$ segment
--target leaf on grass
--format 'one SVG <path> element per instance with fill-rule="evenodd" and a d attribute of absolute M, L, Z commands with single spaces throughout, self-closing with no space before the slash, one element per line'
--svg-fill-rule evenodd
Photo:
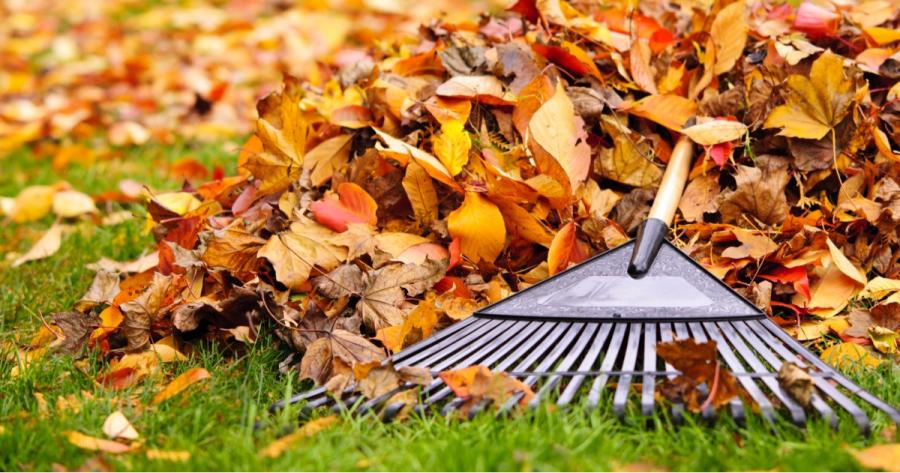
<path fill-rule="evenodd" d="M 512 376 L 504 372 L 492 372 L 487 366 L 475 365 L 459 369 L 439 372 L 439 376 L 450 389 L 459 397 L 466 400 L 466 406 L 472 406 L 483 400 L 491 400 L 495 406 L 500 406 L 513 396 L 520 395 L 519 405 L 524 405 L 528 403 L 534 394 L 530 387 Z M 466 407 L 462 407 L 462 411 L 466 412 Z"/>
<path fill-rule="evenodd" d="M 809 408 L 814 390 L 813 378 L 803 369 L 792 362 L 784 362 L 781 366 L 778 372 L 777 379 L 779 384 L 788 395 L 802 406 Z"/>
<path fill-rule="evenodd" d="M 497 206 L 477 192 L 467 192 L 463 204 L 449 215 L 447 219 L 448 230 L 451 236 L 459 239 L 463 256 L 475 262 L 485 261 L 493 262 L 504 248 L 506 240 L 506 231 L 503 216 Z"/>
<path fill-rule="evenodd" d="M 171 450 L 147 449 L 145 452 L 147 459 L 171 462 L 185 462 L 191 459 L 191 452 L 184 450 Z"/>
<path fill-rule="evenodd" d="M 127 452 L 131 450 L 130 446 L 114 441 L 92 437 L 76 431 L 68 431 L 65 434 L 68 441 L 73 445 L 84 450 L 99 451 L 115 454 Z"/>
<path fill-rule="evenodd" d="M 14 260 L 11 266 L 14 268 L 22 265 L 28 262 L 46 258 L 55 254 L 60 249 L 63 230 L 67 227 L 58 223 L 54 223 L 34 245 L 23 255 Z"/>
<path fill-rule="evenodd" d="M 139 438 L 139 434 L 121 411 L 115 411 L 108 416 L 104 422 L 103 427 L 103 431 L 106 436 L 112 439 L 118 439 L 135 440 Z"/>
<path fill-rule="evenodd" d="M 691 412 L 700 412 L 706 404 L 717 408 L 727 403 L 740 393 L 736 378 L 726 367 L 722 366 L 717 357 L 717 344 L 713 341 L 698 343 L 692 339 L 683 339 L 670 342 L 658 342 L 656 346 L 657 353 L 668 363 L 683 373 L 673 380 L 666 380 L 659 388 L 662 395 L 674 402 L 684 402 Z M 700 393 L 697 388 L 702 384 L 706 384 L 708 393 L 702 402 Z"/>
<path fill-rule="evenodd" d="M 792 75 L 788 77 L 786 103 L 773 109 L 763 125 L 767 128 L 782 128 L 779 134 L 785 136 L 818 140 L 838 125 L 848 112 L 853 98 L 853 81 L 846 78 L 842 58 L 827 50 L 813 63 L 809 76 L 801 75 Z"/>
<path fill-rule="evenodd" d="M 276 458 L 282 455 L 284 452 L 293 447 L 301 440 L 315 435 L 322 431 L 339 423 L 340 419 L 336 416 L 332 415 L 325 417 L 319 418 L 306 423 L 295 432 L 291 433 L 272 442 L 259 451 L 259 456 L 267 458 Z"/>
<path fill-rule="evenodd" d="M 839 343 L 828 348 L 823 351 L 820 356 L 822 360 L 840 371 L 852 371 L 864 367 L 876 367 L 881 364 L 882 360 L 875 356 L 863 347 L 854 343 Z"/>
<path fill-rule="evenodd" d="M 317 222 L 336 232 L 345 232 L 349 223 L 363 223 L 375 226 L 377 222 L 376 214 L 378 206 L 374 199 L 361 187 L 353 183 L 342 183 L 337 186 L 337 194 L 328 194 L 322 200 L 311 203 L 310 208 Z"/>
<path fill-rule="evenodd" d="M 900 443 L 877 445 L 861 450 L 851 452 L 858 463 L 865 468 L 875 470 L 894 471 L 898 469 L 897 465 L 900 464 Z"/>
<path fill-rule="evenodd" d="M 71 311 L 53 314 L 53 321 L 65 337 L 57 346 L 57 349 L 65 353 L 73 353 L 79 350 L 88 339 L 93 331 L 98 325 L 96 316 L 75 311 Z"/>
<path fill-rule="evenodd" d="M 73 218 L 85 214 L 98 212 L 93 200 L 90 196 L 81 192 L 72 190 L 56 192 L 53 197 L 52 210 L 59 218 Z"/>
<path fill-rule="evenodd" d="M 19 223 L 29 222 L 39 220 L 45 216 L 51 211 L 56 190 L 54 186 L 39 185 L 35 186 L 29 186 L 19 192 L 14 200 L 10 209 L 6 212 L 14 222 Z"/>
<path fill-rule="evenodd" d="M 111 304 L 113 300 L 119 292 L 119 277 L 118 273 L 113 272 L 102 269 L 97 272 L 91 285 L 88 290 L 74 306 L 75 309 L 82 312 L 86 312 L 99 305 L 104 304 Z"/>
<path fill-rule="evenodd" d="M 151 405 L 159 404 L 177 395 L 192 385 L 200 381 L 210 378 L 211 374 L 204 368 L 191 368 L 174 379 L 162 390 L 155 395 L 151 401 Z"/>

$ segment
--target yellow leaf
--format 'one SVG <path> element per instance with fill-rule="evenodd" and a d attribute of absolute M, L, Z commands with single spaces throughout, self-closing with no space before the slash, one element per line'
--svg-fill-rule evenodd
<path fill-rule="evenodd" d="M 55 223 L 25 254 L 19 257 L 12 263 L 12 267 L 17 267 L 27 262 L 42 259 L 53 255 L 60 249 L 62 234 L 64 226 L 57 223 Z"/>
<path fill-rule="evenodd" d="M 718 75 L 729 71 L 741 56 L 746 43 L 749 27 L 747 23 L 745 2 L 741 0 L 725 7 L 717 14 L 710 29 L 710 33 L 715 50 L 715 60 L 713 72 Z"/>
<path fill-rule="evenodd" d="M 800 341 L 807 341 L 816 339 L 821 337 L 829 332 L 830 328 L 827 322 L 819 321 L 814 322 L 806 322 L 802 323 L 798 326 L 792 326 L 785 329 L 791 336 Z"/>
<path fill-rule="evenodd" d="M 402 182 L 403 187 L 411 204 L 415 216 L 420 225 L 427 228 L 438 218 L 438 200 L 435 188 L 431 178 L 422 166 L 413 161 L 407 165 L 406 172 Z"/>
<path fill-rule="evenodd" d="M 900 290 L 900 280 L 896 279 L 890 279 L 879 276 L 869 281 L 860 293 L 859 295 L 870 299 L 879 300 L 887 296 Z"/>
<path fill-rule="evenodd" d="M 76 431 L 68 431 L 65 434 L 70 444 L 85 450 L 98 451 L 115 454 L 129 451 L 131 447 L 127 445 L 114 441 L 92 437 Z"/>
<path fill-rule="evenodd" d="M 506 231 L 503 217 L 497 206 L 476 192 L 467 192 L 463 204 L 448 216 L 448 230 L 451 235 L 460 239 L 461 253 L 466 257 L 476 262 L 484 260 L 493 262 L 503 249 L 506 237 Z"/>
<path fill-rule="evenodd" d="M 456 176 L 468 162 L 469 158 L 468 154 L 471 147 L 471 140 L 468 134 L 464 129 L 464 123 L 459 121 L 451 121 L 444 123 L 441 127 L 441 132 L 434 136 L 432 146 L 435 154 L 445 166 L 451 176 Z"/>
<path fill-rule="evenodd" d="M 179 215 L 184 215 L 189 212 L 195 210 L 201 206 L 201 201 L 196 198 L 191 192 L 170 192 L 154 195 L 153 200 L 159 205 Z"/>
<path fill-rule="evenodd" d="M 158 404 L 178 394 L 192 384 L 211 377 L 210 373 L 203 368 L 191 368 L 173 380 L 161 391 L 155 395 L 151 402 L 152 406 Z"/>
<path fill-rule="evenodd" d="M 637 187 L 652 187 L 658 183 L 662 175 L 662 170 L 653 163 L 648 147 L 642 148 L 649 153 L 645 155 L 635 144 L 634 140 L 624 133 L 620 133 L 615 136 L 614 140 L 615 148 L 601 150 L 599 158 L 601 173 L 606 178 L 625 184 Z"/>
<path fill-rule="evenodd" d="M 169 450 L 147 449 L 145 453 L 147 458 L 150 460 L 157 460 L 173 462 L 184 462 L 190 460 L 191 456 L 190 451 L 180 450 Z"/>
<path fill-rule="evenodd" d="M 882 361 L 871 354 L 863 347 L 854 343 L 841 343 L 832 346 L 823 351 L 821 355 L 821 359 L 830 365 L 842 371 L 848 371 L 862 367 L 877 367 Z"/>
<path fill-rule="evenodd" d="M 746 125 L 740 122 L 728 120 L 712 120 L 682 129 L 681 132 L 686 135 L 694 142 L 701 145 L 708 146 L 731 141 L 738 139 L 746 133 L 747 129 Z"/>
<path fill-rule="evenodd" d="M 829 249 L 833 265 L 834 263 L 843 274 L 857 282 L 863 286 L 867 285 L 867 280 L 866 276 L 862 270 L 854 265 L 834 243 L 833 243 L 830 238 L 826 240 Z"/>
<path fill-rule="evenodd" d="M 97 213 L 97 209 L 92 198 L 81 192 L 70 190 L 57 192 L 53 197 L 52 210 L 58 217 L 65 218 L 71 218 L 90 213 Z"/>
<path fill-rule="evenodd" d="M 807 303 L 801 294 L 795 294 L 792 302 L 799 305 L 804 305 L 810 308 L 810 312 L 821 318 L 829 318 L 839 313 L 860 288 L 858 282 L 845 275 L 837 265 L 833 264 L 828 267 L 823 275 L 811 287 L 811 298 Z"/>
<path fill-rule="evenodd" d="M 587 144 L 579 141 L 579 135 L 583 134 L 583 129 L 577 124 L 573 104 L 566 93 L 561 81 L 558 81 L 555 94 L 550 99 L 543 103 L 530 119 L 528 129 L 532 139 L 545 151 L 551 155 L 564 169 L 574 190 L 586 177 L 590 167 L 590 150 Z"/>
<path fill-rule="evenodd" d="M 22 190 L 15 199 L 12 208 L 8 213 L 14 222 L 21 223 L 39 220 L 49 213 L 53 204 L 53 198 L 56 192 L 55 188 L 51 186 L 29 186 Z"/>
<path fill-rule="evenodd" d="M 898 334 L 892 330 L 884 327 L 876 326 L 868 327 L 868 334 L 876 350 L 883 353 L 892 354 L 897 353 L 897 349 L 896 347 Z"/>
<path fill-rule="evenodd" d="M 892 444 L 877 445 L 858 451 L 852 451 L 853 455 L 859 464 L 868 469 L 890 471 L 896 471 L 900 462 L 900 443 L 894 443 Z"/>
<path fill-rule="evenodd" d="M 376 144 L 376 149 L 382 154 L 397 160 L 402 164 L 406 165 L 410 157 L 423 167 L 429 176 L 447 185 L 456 190 L 462 190 L 462 188 L 455 182 L 447 169 L 441 161 L 432 155 L 416 147 L 410 145 L 378 129 L 373 127 L 373 129 L 376 133 L 384 142 L 385 146 L 380 143 Z"/>
<path fill-rule="evenodd" d="M 264 246 L 258 252 L 258 257 L 268 259 L 272 264 L 275 270 L 277 280 L 291 288 L 298 288 L 308 280 L 311 270 L 316 266 L 326 270 L 332 270 L 346 259 L 347 253 L 346 249 L 338 245 L 334 238 L 339 234 L 308 219 L 304 218 L 293 223 L 289 230 L 271 236 Z"/>
<path fill-rule="evenodd" d="M 299 441 L 317 434 L 322 431 L 338 423 L 340 419 L 336 416 L 332 415 L 308 422 L 295 432 L 291 433 L 272 442 L 261 450 L 260 449 L 259 456 L 270 458 L 277 458 Z"/>
<path fill-rule="evenodd" d="M 767 128 L 782 128 L 780 135 L 799 138 L 814 139 L 821 139 L 846 116 L 853 98 L 852 81 L 844 77 L 843 59 L 827 50 L 813 63 L 809 77 L 801 75 L 792 75 L 788 77 L 787 84 L 788 93 L 785 104 L 777 107 L 771 112 L 763 125 Z"/>
<path fill-rule="evenodd" d="M 894 28 L 878 27 L 864 28 L 864 32 L 868 35 L 879 45 L 885 45 L 900 40 L 900 30 Z"/>

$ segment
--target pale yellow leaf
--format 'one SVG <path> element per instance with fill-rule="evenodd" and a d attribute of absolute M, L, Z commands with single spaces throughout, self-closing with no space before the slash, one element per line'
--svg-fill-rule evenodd
<path fill-rule="evenodd" d="M 688 136 L 691 140 L 700 145 L 709 146 L 739 139 L 747 132 L 747 126 L 740 122 L 728 120 L 712 120 L 680 130 L 682 133 Z"/>
<path fill-rule="evenodd" d="M 133 426 L 121 411 L 115 411 L 108 416 L 104 422 L 103 427 L 103 431 L 106 436 L 112 439 L 121 438 L 119 439 L 135 440 L 140 436 Z"/>
<path fill-rule="evenodd" d="M 17 267 L 27 262 L 33 261 L 49 257 L 56 253 L 60 247 L 64 226 L 56 222 L 25 254 L 19 257 L 12 263 L 12 267 Z"/>

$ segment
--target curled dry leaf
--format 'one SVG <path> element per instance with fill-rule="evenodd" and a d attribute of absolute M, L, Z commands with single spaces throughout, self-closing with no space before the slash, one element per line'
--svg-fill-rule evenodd
<path fill-rule="evenodd" d="M 135 440 L 139 438 L 139 434 L 121 411 L 115 411 L 108 416 L 104 422 L 103 427 L 103 431 L 106 436 L 112 439 L 118 439 Z"/>

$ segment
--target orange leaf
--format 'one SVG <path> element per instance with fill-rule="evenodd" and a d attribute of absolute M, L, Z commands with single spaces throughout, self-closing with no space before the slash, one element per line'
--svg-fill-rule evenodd
<path fill-rule="evenodd" d="M 681 96 L 664 94 L 658 94 L 649 96 L 624 108 L 630 114 L 646 118 L 674 131 L 680 131 L 687 120 L 696 114 L 697 106 L 695 102 Z"/>
<path fill-rule="evenodd" d="M 100 451 L 114 454 L 128 452 L 132 448 L 122 443 L 114 441 L 92 437 L 76 431 L 68 431 L 65 434 L 70 444 L 85 450 Z"/>
<path fill-rule="evenodd" d="M 467 192 L 463 204 L 449 215 L 447 221 L 449 233 L 455 238 L 459 238 L 460 242 L 462 255 L 476 262 L 484 260 L 493 262 L 501 252 L 505 244 L 506 236 L 506 230 L 503 217 L 497 206 L 477 192 Z"/>
<path fill-rule="evenodd" d="M 310 207 L 317 222 L 337 232 L 343 232 L 347 230 L 347 225 L 351 223 L 365 223 L 374 226 L 377 222 L 377 204 L 374 200 L 364 189 L 353 183 L 341 183 L 337 188 L 338 198 L 333 194 L 326 196 L 323 200 L 312 203 Z"/>
<path fill-rule="evenodd" d="M 205 368 L 192 368 L 179 376 L 172 381 L 161 391 L 155 395 L 151 403 L 153 405 L 158 404 L 178 394 L 192 384 L 211 377 L 211 375 Z"/>
<path fill-rule="evenodd" d="M 579 263 L 583 258 L 577 242 L 575 226 L 574 222 L 569 222 L 560 229 L 553 239 L 548 252 L 548 264 L 549 274 L 553 275 L 560 271 L 565 270 L 572 263 Z"/>

